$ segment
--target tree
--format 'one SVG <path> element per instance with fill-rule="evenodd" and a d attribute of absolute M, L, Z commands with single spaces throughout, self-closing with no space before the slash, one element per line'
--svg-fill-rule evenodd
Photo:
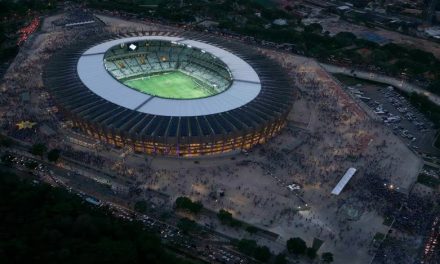
<path fill-rule="evenodd" d="M 287 248 L 290 253 L 297 254 L 303 254 L 305 253 L 307 248 L 306 243 L 304 240 L 298 237 L 294 237 L 296 238 L 292 238 L 287 241 Z"/>
<path fill-rule="evenodd" d="M 13 140 L 9 138 L 1 136 L 0 139 L 0 146 L 7 147 L 11 147 L 13 144 Z"/>
<path fill-rule="evenodd" d="M 276 255 L 275 259 L 274 264 L 285 264 L 287 263 L 286 256 L 285 254 L 281 253 L 277 255 Z"/>
<path fill-rule="evenodd" d="M 309 258 L 313 260 L 314 259 L 316 258 L 317 254 L 316 255 L 316 250 L 314 248 L 310 247 L 311 248 L 307 248 L 306 253 L 306 254 Z"/>
<path fill-rule="evenodd" d="M 222 224 L 229 225 L 234 227 L 235 226 L 240 226 L 241 224 L 241 222 L 240 221 L 233 218 L 231 213 L 223 209 L 221 209 L 217 214 L 218 219 L 219 219 Z"/>
<path fill-rule="evenodd" d="M 182 232 L 186 234 L 196 229 L 197 225 L 198 224 L 194 221 L 190 219 L 183 217 L 185 218 L 181 218 L 177 224 L 177 226 Z"/>
<path fill-rule="evenodd" d="M 190 199 L 187 197 L 178 197 L 175 202 L 177 210 L 178 209 L 182 209 L 187 210 L 192 213 L 196 214 L 200 212 L 203 208 L 203 206 L 201 202 L 194 202 Z"/>
<path fill-rule="evenodd" d="M 220 222 L 225 223 L 233 219 L 232 214 L 229 212 L 223 209 L 220 209 L 217 215 L 218 219 L 219 217 Z"/>
<path fill-rule="evenodd" d="M 254 253 L 254 258 L 264 263 L 265 263 L 271 258 L 272 254 L 267 246 L 260 246 L 262 247 L 257 247 L 257 248 Z"/>
<path fill-rule="evenodd" d="M 148 206 L 146 201 L 142 200 L 138 201 L 137 201 L 134 206 L 135 211 L 139 212 L 140 213 L 145 213 L 147 210 Z"/>
<path fill-rule="evenodd" d="M 334 37 L 334 39 L 339 46 L 340 44 L 340 47 L 344 47 L 352 45 L 355 41 L 357 37 L 352 33 L 350 32 L 339 32 L 341 33 L 337 33 Z"/>
<path fill-rule="evenodd" d="M 33 145 L 31 149 L 31 153 L 34 155 L 40 156 L 42 157 L 44 153 L 45 153 L 47 149 L 46 145 L 45 145 L 41 143 L 37 143 Z"/>
<path fill-rule="evenodd" d="M 253 256 L 258 246 L 255 240 L 245 239 L 241 239 L 238 243 L 237 247 L 239 251 L 250 256 Z"/>
<path fill-rule="evenodd" d="M 239 251 L 249 256 L 251 256 L 260 261 L 266 263 L 272 256 L 272 254 L 267 246 L 259 246 L 255 240 L 245 239 L 240 239 L 242 240 L 238 241 L 237 247 Z"/>
<path fill-rule="evenodd" d="M 85 262 L 96 263 L 141 263 L 158 264 L 162 263 L 185 264 L 193 263 L 173 254 L 170 248 L 163 245 L 159 237 L 144 229 L 145 227 L 136 221 L 131 222 L 115 217 L 107 207 L 95 207 L 85 203 L 82 198 L 61 188 L 54 188 L 42 182 L 37 184 L 29 179 L 19 177 L 8 172 L 0 171 L 0 202 L 0 210 L 2 214 L 0 218 L 0 225 L 2 240 L 0 244 L 0 258 L 2 263 L 81 263 Z M 19 232 L 20 227 L 25 227 Z"/>
<path fill-rule="evenodd" d="M 426 88 L 432 92 L 440 95 L 440 79 L 436 80 L 430 83 L 430 85 Z"/>
<path fill-rule="evenodd" d="M 313 23 L 309 25 L 306 25 L 304 28 L 305 33 L 306 32 L 308 32 L 317 34 L 321 34 L 323 30 L 323 27 L 318 23 Z"/>
<path fill-rule="evenodd" d="M 373 57 L 374 62 L 387 62 L 388 58 L 388 54 L 382 50 L 380 49 L 375 49 L 372 54 L 372 59 Z"/>
<path fill-rule="evenodd" d="M 53 149 L 49 151 L 47 155 L 48 160 L 52 162 L 55 162 L 59 159 L 60 155 L 60 150 L 57 149 Z"/>
<path fill-rule="evenodd" d="M 321 257 L 322 261 L 326 263 L 330 263 L 334 261 L 333 256 L 334 255 L 330 252 L 326 252 L 322 253 Z"/>
<path fill-rule="evenodd" d="M 258 230 L 255 226 L 250 225 L 246 227 L 246 231 L 252 234 L 256 233 Z"/>

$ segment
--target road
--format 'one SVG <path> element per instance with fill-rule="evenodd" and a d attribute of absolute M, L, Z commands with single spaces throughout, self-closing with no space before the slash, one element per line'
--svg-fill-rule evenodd
<path fill-rule="evenodd" d="M 321 66 L 327 71 L 333 74 L 341 74 L 352 77 L 366 80 L 373 81 L 385 84 L 390 85 L 406 93 L 410 93 L 414 92 L 418 94 L 422 94 L 426 96 L 430 101 L 439 106 L 440 106 L 440 97 L 428 91 L 410 83 L 406 81 L 383 75 L 371 72 L 355 70 L 350 68 L 342 67 L 328 64 L 320 63 Z"/>

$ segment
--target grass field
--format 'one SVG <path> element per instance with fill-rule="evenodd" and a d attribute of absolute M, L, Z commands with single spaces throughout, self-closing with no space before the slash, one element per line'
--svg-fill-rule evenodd
<path fill-rule="evenodd" d="M 178 71 L 170 72 L 127 80 L 123 82 L 127 86 L 144 93 L 164 98 L 183 99 L 189 99 L 206 97 L 212 95 L 209 88 L 198 82 L 192 77 Z"/>

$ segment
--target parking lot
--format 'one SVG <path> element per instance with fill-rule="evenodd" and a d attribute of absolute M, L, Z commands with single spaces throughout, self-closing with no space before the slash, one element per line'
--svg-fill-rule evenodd
<path fill-rule="evenodd" d="M 380 120 L 391 129 L 393 133 L 401 138 L 408 146 L 416 151 L 435 155 L 439 154 L 439 150 L 433 147 L 433 143 L 437 131 L 434 127 L 434 124 L 421 113 L 403 96 L 396 91 L 393 87 L 364 83 L 351 86 L 347 86 L 347 90 L 353 97 L 367 105 L 377 120 Z"/>

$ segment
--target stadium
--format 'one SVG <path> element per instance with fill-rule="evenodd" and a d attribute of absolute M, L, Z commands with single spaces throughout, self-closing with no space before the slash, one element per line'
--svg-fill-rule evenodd
<path fill-rule="evenodd" d="M 246 150 L 265 142 L 276 134 L 285 126 L 287 116 L 292 107 L 294 91 L 281 67 L 254 49 L 239 42 L 198 33 L 154 32 L 143 32 L 112 36 L 100 36 L 72 44 L 54 54 L 44 70 L 43 79 L 57 105 L 68 119 L 85 134 L 106 143 L 119 147 L 128 147 L 139 153 L 158 155 L 191 157 Z"/>

